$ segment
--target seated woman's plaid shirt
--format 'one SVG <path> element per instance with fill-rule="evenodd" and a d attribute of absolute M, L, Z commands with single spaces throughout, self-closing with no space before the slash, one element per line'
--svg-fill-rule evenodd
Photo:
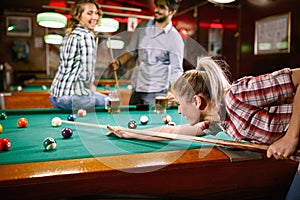
<path fill-rule="evenodd" d="M 225 97 L 226 116 L 224 122 L 222 123 L 222 127 L 226 133 L 236 140 L 242 140 L 242 139 L 254 142 L 270 144 L 277 140 L 285 134 L 288 128 L 292 112 L 292 103 L 294 95 L 294 88 L 291 77 L 291 69 L 286 68 L 272 73 L 254 77 L 245 77 L 240 79 L 233 83 L 231 88 L 227 93 Z"/>
<path fill-rule="evenodd" d="M 69 96 L 77 95 L 78 96 L 89 96 L 93 94 L 93 92 L 87 86 L 95 80 L 94 71 L 95 73 L 96 53 L 96 46 L 94 33 L 85 27 L 78 25 L 72 32 L 69 36 L 65 36 L 64 40 L 60 48 L 60 64 L 59 66 L 51 87 L 50 92 L 54 97 Z"/>

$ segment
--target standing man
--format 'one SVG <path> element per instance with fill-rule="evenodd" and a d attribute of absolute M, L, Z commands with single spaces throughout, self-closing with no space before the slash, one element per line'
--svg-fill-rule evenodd
<path fill-rule="evenodd" d="M 184 43 L 179 33 L 172 24 L 172 18 L 178 9 L 181 0 L 154 0 L 155 8 L 155 12 L 154 19 L 144 21 L 137 27 L 127 48 L 127 52 L 123 54 L 117 59 L 112 61 L 109 66 L 111 70 L 116 70 L 133 58 L 137 58 L 136 65 L 132 74 L 131 81 L 133 87 L 129 105 L 146 104 L 155 104 L 155 97 L 163 94 L 167 94 L 170 84 L 178 78 L 183 72 Z"/>

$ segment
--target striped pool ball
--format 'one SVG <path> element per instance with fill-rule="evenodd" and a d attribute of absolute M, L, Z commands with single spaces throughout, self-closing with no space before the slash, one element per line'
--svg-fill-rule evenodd
<path fill-rule="evenodd" d="M 149 120 L 148 116 L 143 115 L 143 116 L 140 117 L 140 122 L 142 125 L 146 125 L 149 121 Z"/>
<path fill-rule="evenodd" d="M 43 144 L 44 147 L 46 151 L 53 150 L 55 149 L 57 144 L 56 143 L 55 139 L 51 137 L 48 137 L 44 139 Z"/>
<path fill-rule="evenodd" d="M 79 109 L 77 113 L 79 117 L 83 117 L 87 115 L 87 111 L 84 109 Z"/>

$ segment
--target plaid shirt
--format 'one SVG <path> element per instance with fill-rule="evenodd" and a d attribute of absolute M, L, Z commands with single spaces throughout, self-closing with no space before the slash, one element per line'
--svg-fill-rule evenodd
<path fill-rule="evenodd" d="M 283 69 L 272 73 L 254 77 L 245 77 L 240 79 L 233 83 L 231 88 L 225 96 L 226 115 L 222 127 L 226 133 L 236 140 L 249 140 L 253 142 L 271 144 L 285 134 L 288 128 L 292 112 L 292 103 L 294 95 L 294 87 L 291 78 L 291 69 Z"/>
<path fill-rule="evenodd" d="M 95 70 L 96 56 L 96 50 L 95 37 L 93 32 L 82 26 L 78 25 L 72 32 L 69 36 L 66 36 L 60 48 L 60 64 L 59 66 L 51 87 L 50 92 L 54 97 L 69 96 L 77 95 L 78 96 L 85 96 L 92 95 L 92 91 L 88 88 L 87 89 L 87 84 L 93 82 L 95 78 L 94 74 Z"/>

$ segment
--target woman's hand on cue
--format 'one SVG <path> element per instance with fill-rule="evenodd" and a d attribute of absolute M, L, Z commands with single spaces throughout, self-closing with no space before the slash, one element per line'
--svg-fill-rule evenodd
<path fill-rule="evenodd" d="M 114 70 L 114 71 L 120 68 L 120 61 L 117 59 L 113 59 L 109 65 L 108 67 L 112 70 Z"/>
<path fill-rule="evenodd" d="M 129 139 L 130 138 L 134 138 L 134 135 L 124 131 L 120 130 L 120 127 L 118 126 L 111 126 L 107 125 L 107 129 L 111 131 L 106 134 L 108 136 L 114 135 L 120 138 L 125 138 Z"/>

